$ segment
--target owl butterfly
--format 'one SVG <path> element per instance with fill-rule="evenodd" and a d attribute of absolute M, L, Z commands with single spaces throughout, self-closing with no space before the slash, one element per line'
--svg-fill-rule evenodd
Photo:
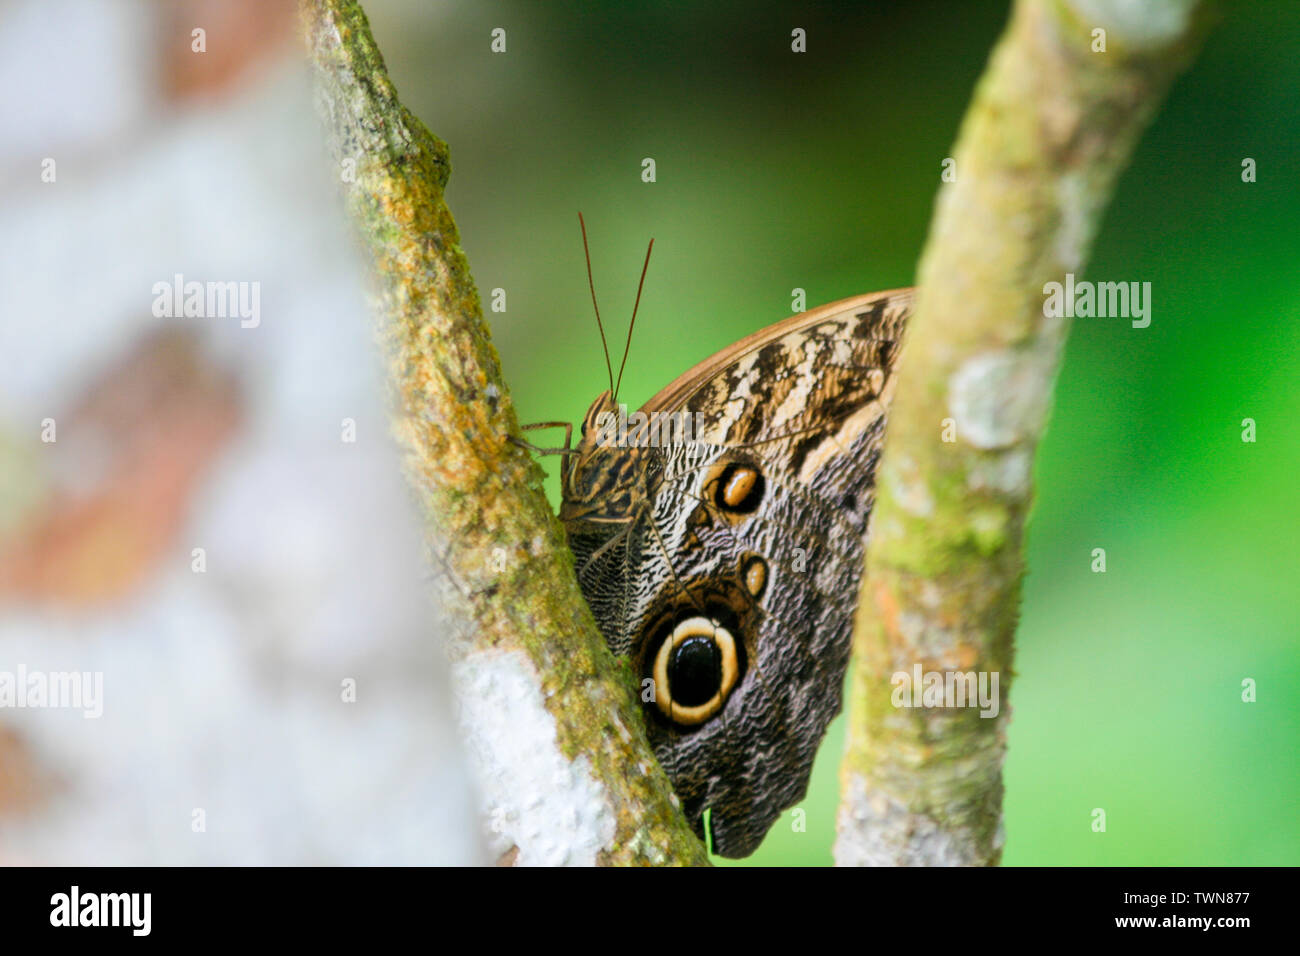
<path fill-rule="evenodd" d="M 617 403 L 617 383 L 599 396 L 585 415 L 578 446 L 562 460 L 562 516 L 583 592 L 612 652 L 628 658 L 640 679 L 649 741 L 674 785 L 687 818 L 702 838 L 707 807 L 714 852 L 734 858 L 752 853 L 781 812 L 804 797 L 819 741 L 840 706 L 868 522 L 899 343 L 912 304 L 911 289 L 856 296 L 790 317 L 735 343 L 684 373 L 630 416 Z"/>

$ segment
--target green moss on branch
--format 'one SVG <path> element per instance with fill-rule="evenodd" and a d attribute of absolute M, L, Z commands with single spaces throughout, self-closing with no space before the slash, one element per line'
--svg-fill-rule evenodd
<path fill-rule="evenodd" d="M 1002 767 L 1023 565 L 1022 546 L 1031 500 L 1033 456 L 1044 427 L 1069 322 L 1045 315 L 1043 285 L 1081 271 L 1116 179 L 1169 86 L 1193 56 L 1207 30 L 1204 5 L 1193 0 L 1153 0 L 1141 5 L 1111 0 L 1020 0 L 977 88 L 954 152 L 956 180 L 942 187 L 920 269 L 916 313 L 907 334 L 882 462 L 856 630 L 850 716 L 836 857 L 839 864 L 996 864 L 1002 851 Z M 984 720 L 976 710 L 893 707 L 891 677 L 918 664 L 924 672 L 973 671 L 999 675 L 998 716 Z M 947 419 L 955 421 L 956 442 L 943 441 Z M 1105 30 L 1105 52 L 1096 50 L 1095 28 Z"/>
<path fill-rule="evenodd" d="M 503 650 L 522 653 L 533 666 L 563 754 L 586 759 L 615 814 L 615 837 L 599 858 L 608 864 L 707 863 L 707 855 L 676 807 L 670 785 L 645 742 L 636 698 L 605 645 L 579 591 L 563 533 L 543 494 L 541 470 L 528 454 L 506 441 L 517 429 L 516 416 L 444 192 L 450 169 L 447 147 L 400 104 L 359 4 L 351 0 L 301 0 L 300 6 L 331 146 L 343 170 L 349 206 L 372 255 L 379 282 L 378 312 L 396 400 L 395 431 L 403 450 L 408 477 L 424 510 L 427 539 L 439 565 L 444 613 L 457 624 L 453 650 L 458 657 Z"/>

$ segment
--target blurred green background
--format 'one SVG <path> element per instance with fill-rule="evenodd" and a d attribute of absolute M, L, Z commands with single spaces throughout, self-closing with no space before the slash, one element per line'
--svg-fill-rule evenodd
<path fill-rule="evenodd" d="M 1075 321 L 1038 470 L 1006 772 L 1006 864 L 1300 864 L 1300 662 L 1296 653 L 1300 592 L 1296 363 L 1300 353 L 1300 57 L 1300 3 L 1265 2 L 1232 7 L 1145 137 L 1108 213 L 1086 276 L 1152 283 L 1152 325 L 1137 331 L 1121 318 Z M 806 288 L 809 307 L 857 293 L 912 284 L 940 174 L 971 92 L 1009 11 L 1007 2 L 861 4 L 464 2 L 367 0 L 366 7 L 402 98 L 452 149 L 451 201 L 481 294 L 504 287 L 508 311 L 489 316 L 522 421 L 579 418 L 607 380 L 588 294 L 576 211 L 586 214 L 597 290 L 614 352 L 621 349 L 647 239 L 657 239 L 622 392 L 633 408 L 702 357 L 790 313 L 792 288 Z M 793 832 L 787 815 L 747 864 L 828 864 L 831 860 L 843 718 L 825 741 L 805 807 L 807 832 Z M 808 53 L 790 52 L 792 28 L 807 30 Z M 1090 572 L 1092 548 L 1106 548 L 1108 572 Z M 1242 158 L 1257 160 L 1258 182 L 1241 182 Z M 491 53 L 489 33 L 506 29 L 507 53 Z M 1241 702 L 1242 679 L 1257 681 L 1258 702 Z M 1259 441 L 1243 444 L 1241 420 L 1255 419 Z M 657 182 L 641 182 L 642 158 L 655 158 Z M 1092 809 L 1106 809 L 1107 833 L 1091 831 Z M 549 490 L 559 503 L 553 458 Z"/>

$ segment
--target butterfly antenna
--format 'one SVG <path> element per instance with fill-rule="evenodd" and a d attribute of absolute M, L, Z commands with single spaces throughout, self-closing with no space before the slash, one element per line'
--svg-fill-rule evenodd
<path fill-rule="evenodd" d="M 629 325 L 627 339 L 618 377 L 614 390 L 615 402 L 630 349 L 630 344 L 636 316 L 653 245 L 655 239 L 651 238 L 648 248 L 639 284 L 631 321 Z"/>
<path fill-rule="evenodd" d="M 607 343 L 597 304 L 591 265 L 584 219 L 580 211 L 579 217 L 587 269 L 592 299 L 601 339 L 609 378 L 611 394 L 616 392 Z"/>

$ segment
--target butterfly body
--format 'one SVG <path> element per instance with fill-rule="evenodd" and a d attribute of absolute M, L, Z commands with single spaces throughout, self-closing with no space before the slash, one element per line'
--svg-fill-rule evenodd
<path fill-rule="evenodd" d="M 869 518 L 900 336 L 911 308 L 910 289 L 846 299 L 787 319 L 734 344 L 684 374 L 646 403 L 626 429 L 608 391 L 586 413 L 577 450 L 562 471 L 562 514 L 582 590 L 613 653 L 627 657 L 642 681 L 648 737 L 697 833 L 703 835 L 703 811 L 709 807 L 714 850 L 727 857 L 750 854 L 779 814 L 804 796 L 818 745 L 830 720 L 838 713 Z"/>

